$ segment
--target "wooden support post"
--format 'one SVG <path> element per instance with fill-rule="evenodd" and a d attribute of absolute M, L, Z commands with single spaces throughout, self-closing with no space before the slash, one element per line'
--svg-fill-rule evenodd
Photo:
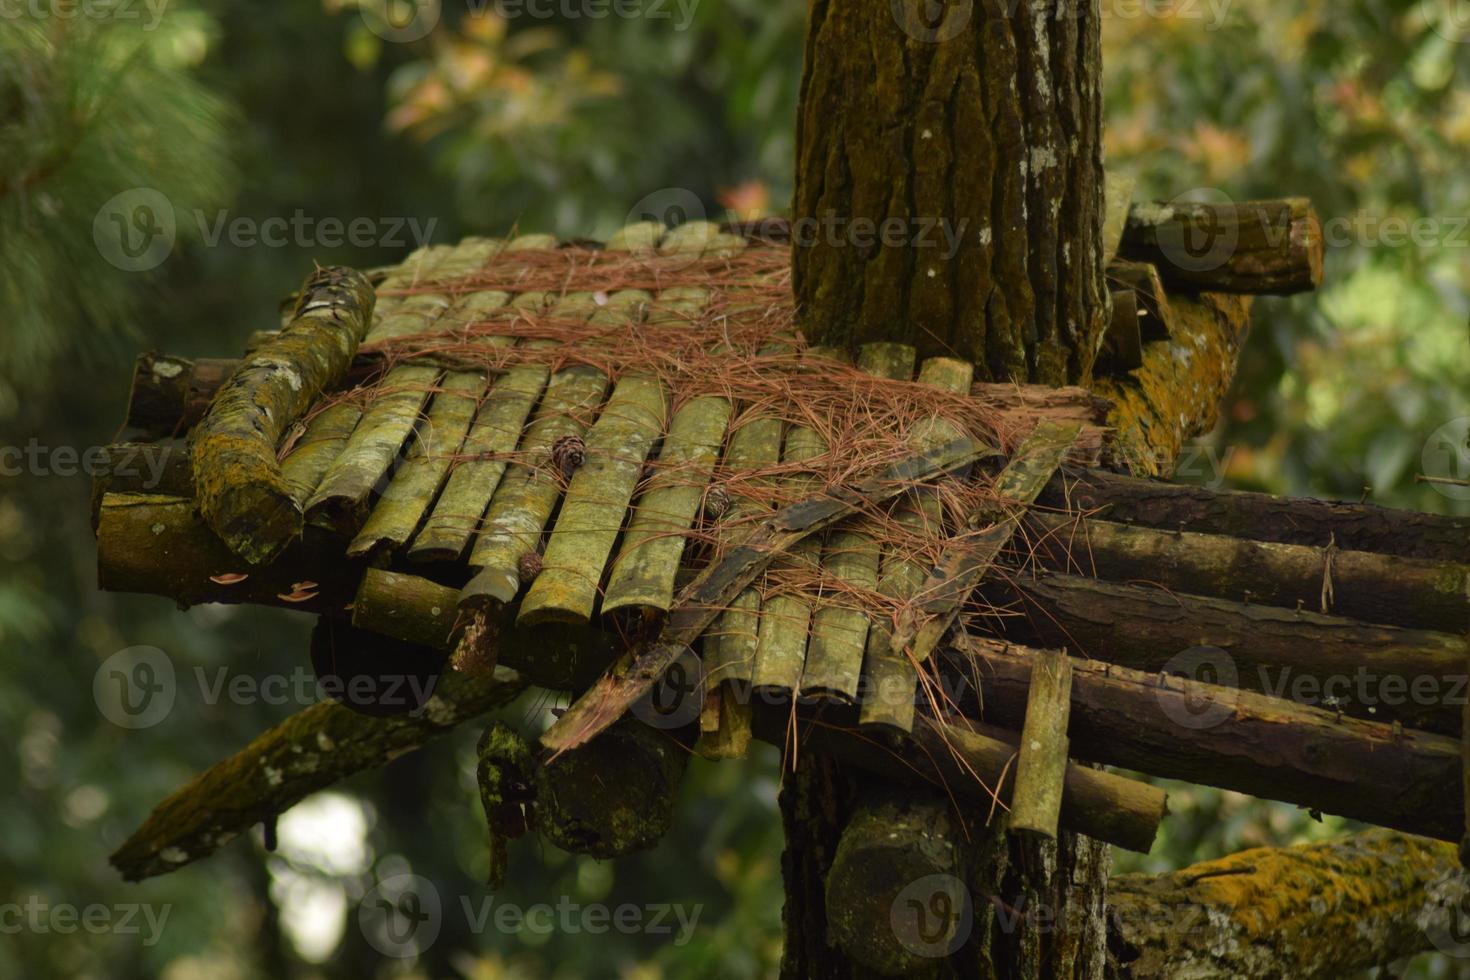
<path fill-rule="evenodd" d="M 1039 650 L 1033 664 L 1011 813 L 1011 830 L 1056 838 L 1069 747 L 1068 730 L 1072 673 L 1070 661 L 1063 650 Z"/>

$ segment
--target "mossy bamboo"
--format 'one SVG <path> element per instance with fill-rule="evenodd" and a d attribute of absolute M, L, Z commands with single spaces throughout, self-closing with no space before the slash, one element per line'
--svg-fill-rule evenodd
<path fill-rule="evenodd" d="M 812 614 L 812 603 L 804 595 L 784 594 L 767 595 L 761 606 L 756 655 L 751 681 L 754 687 L 773 692 L 794 692 L 799 687 L 803 671 Z M 827 442 L 817 431 L 805 426 L 795 426 L 787 433 L 782 453 L 782 463 L 799 463 L 817 458 L 829 452 Z M 813 535 L 794 543 L 781 562 L 789 569 L 805 570 L 815 575 L 820 564 L 822 541 Z M 799 493 L 811 493 L 817 489 L 816 478 L 806 475 L 785 477 L 789 488 Z"/>
<path fill-rule="evenodd" d="M 479 571 L 463 591 L 462 604 L 477 606 L 510 604 L 520 589 L 519 559 L 529 552 L 539 552 L 542 533 L 561 494 L 562 478 L 550 461 L 551 449 L 560 437 L 584 435 L 605 395 L 609 381 L 603 373 L 588 365 L 576 364 L 557 372 L 551 379 L 519 446 L 522 458 L 504 471 L 492 496 L 482 526 L 471 549 L 470 565 Z M 572 293 L 561 299 L 556 308 L 563 314 L 573 312 L 590 316 L 597 308 L 591 293 Z"/>
<path fill-rule="evenodd" d="M 841 600 L 824 602 L 814 613 L 801 681 L 801 694 L 805 697 L 828 697 L 851 703 L 857 699 L 869 623 L 868 615 L 859 607 L 843 604 Z M 861 520 L 838 526 L 828 533 L 822 571 L 857 591 L 873 591 L 878 585 L 880 548 L 874 527 Z M 886 379 L 907 380 L 912 377 L 916 353 L 912 346 L 882 342 L 862 345 L 859 350 L 858 369 Z"/>
<path fill-rule="evenodd" d="M 303 518 L 277 461 L 277 447 L 289 425 L 306 410 L 324 387 L 344 375 L 370 322 L 375 299 L 371 285 L 361 273 L 337 267 L 318 270 L 305 283 L 291 324 L 275 339 L 245 359 L 240 369 L 220 388 L 190 439 L 199 507 L 207 523 L 231 549 L 252 564 L 268 563 L 302 532 Z"/>
<path fill-rule="evenodd" d="M 663 431 L 668 409 L 668 394 L 662 382 L 653 375 L 631 374 L 621 377 L 598 421 L 592 426 L 587 439 L 587 459 L 572 478 L 545 552 L 543 568 L 523 601 L 517 621 L 523 626 L 546 622 L 585 622 L 591 619 L 605 565 L 615 543 L 649 452 Z"/>
<path fill-rule="evenodd" d="M 637 503 L 620 552 L 613 565 L 603 599 L 602 614 L 626 607 L 666 611 L 672 603 L 675 585 L 689 530 L 693 527 L 724 439 L 732 408 L 730 400 L 719 396 L 702 396 L 689 400 L 675 413 L 659 457 L 659 469 Z"/>
<path fill-rule="evenodd" d="M 439 368 L 409 364 L 401 364 L 392 368 L 381 380 L 379 393 L 367 407 L 341 454 L 332 464 L 307 503 L 306 514 L 311 523 L 345 536 L 355 534 L 367 516 L 371 495 L 389 472 L 418 421 L 420 414 L 439 375 Z"/>
<path fill-rule="evenodd" d="M 406 457 L 377 501 L 358 535 L 347 547 L 347 556 L 357 558 L 403 546 L 413 534 L 450 467 L 453 455 L 459 452 L 486 384 L 484 375 L 477 372 L 449 372 L 439 384 L 424 420 L 411 441 Z"/>
<path fill-rule="evenodd" d="M 985 450 L 966 438 L 925 453 L 912 455 L 885 468 L 881 474 L 852 486 L 828 486 L 755 525 L 718 560 L 703 570 L 681 591 L 658 636 L 637 644 L 604 674 L 541 739 L 552 752 L 565 751 L 591 738 L 620 716 L 694 643 L 719 613 L 777 557 L 788 554 L 793 545 L 870 506 L 876 506 L 921 483 L 973 464 Z"/>
<path fill-rule="evenodd" d="M 917 671 L 905 652 L 892 646 L 889 630 L 880 627 L 869 630 L 864 661 L 866 692 L 861 705 L 860 723 L 905 732 L 911 731 L 917 690 Z M 930 568 L 916 557 L 888 548 L 882 556 L 878 589 L 880 594 L 905 603 L 919 594 Z M 896 507 L 895 520 L 913 532 L 935 534 L 942 528 L 943 514 L 940 500 L 933 492 L 909 495 Z M 969 392 L 975 367 L 967 362 L 949 358 L 927 358 L 920 367 L 919 383 L 954 393 Z M 913 445 L 922 449 L 960 437 L 964 433 L 953 423 L 937 417 L 915 435 Z"/>
<path fill-rule="evenodd" d="M 440 319 L 451 309 L 453 301 L 449 293 L 437 291 L 410 294 L 390 314 L 379 321 L 368 336 L 367 342 L 373 344 L 430 332 L 438 328 Z M 506 247 L 502 241 L 488 238 L 468 238 L 447 252 L 438 254 L 424 261 L 418 269 L 421 279 L 436 280 L 460 279 L 474 273 Z"/>
<path fill-rule="evenodd" d="M 299 441 L 281 463 L 282 473 L 297 506 L 304 511 L 306 502 L 318 486 L 333 462 L 340 456 L 362 415 L 361 406 L 345 401 L 328 406 L 313 417 Z"/>

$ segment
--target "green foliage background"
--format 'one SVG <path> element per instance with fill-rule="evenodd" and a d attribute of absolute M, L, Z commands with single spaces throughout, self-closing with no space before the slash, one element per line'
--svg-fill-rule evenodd
<path fill-rule="evenodd" d="M 187 355 L 222 355 L 276 320 L 276 304 L 317 261 L 372 266 L 399 259 L 406 247 L 210 244 L 216 218 L 432 219 L 435 241 L 520 227 L 569 237 L 606 235 L 645 195 L 689 190 L 707 213 L 783 206 L 790 194 L 793 119 L 801 56 L 802 5 L 736 0 L 637 4 L 638 18 L 581 16 L 594 7 L 446 6 L 432 33 L 409 43 L 388 42 L 379 0 L 249 4 L 194 0 L 165 5 L 155 24 L 141 3 L 87 8 L 0 3 L 0 446 L 87 447 L 109 443 L 120 421 L 133 354 L 146 346 Z M 58 458 L 0 480 L 0 715 L 9 748 L 0 755 L 0 782 L 12 788 L 0 835 L 0 902 L 146 903 L 171 910 L 160 944 L 143 947 L 136 936 L 23 930 L 0 941 L 3 976 L 587 976 L 767 976 L 779 952 L 779 829 L 775 821 L 777 759 L 765 752 L 744 764 L 694 765 L 672 837 L 654 854 L 607 866 L 527 843 L 515 852 L 511 882 L 496 900 L 700 904 L 694 941 L 675 947 L 658 936 L 470 933 L 457 910 L 460 895 L 479 902 L 486 857 L 472 776 L 473 732 L 355 780 L 326 803 L 358 815 L 364 830 L 336 860 L 290 845 L 267 857 L 258 839 L 234 844 L 213 860 L 141 886 L 122 886 L 104 860 L 154 803 L 190 775 L 293 709 L 290 705 L 211 703 L 193 673 L 261 676 L 304 669 L 305 624 L 285 614 L 211 606 L 181 614 L 161 600 L 96 592 L 85 476 L 60 476 Z M 1470 48 L 1464 4 L 1374 0 L 1128 4 L 1105 5 L 1109 166 L 1138 177 L 1139 195 L 1164 199 L 1192 190 L 1245 198 L 1310 194 L 1329 225 L 1328 286 L 1316 296 L 1260 301 L 1238 383 L 1209 445 L 1223 464 L 1196 479 L 1442 510 L 1467 507 L 1413 481 L 1426 440 L 1440 424 L 1470 415 L 1466 339 L 1470 196 Z M 1181 786 L 1163 847 L 1125 867 L 1166 868 L 1244 847 L 1339 832 L 1289 808 Z M 436 881 L 450 910 L 442 938 L 414 964 L 383 960 L 356 929 L 356 904 L 379 876 L 410 869 Z M 164 723 L 129 733 L 99 716 L 91 691 L 97 665 L 118 650 L 143 643 L 166 650 L 185 684 Z M 106 260 L 93 221 L 111 198 L 141 186 L 164 195 L 178 220 L 178 242 L 152 273 L 124 272 Z M 341 939 L 314 951 L 297 937 L 312 908 L 335 918 Z M 1429 221 L 1421 240 L 1394 244 L 1390 220 Z M 545 722 L 547 705 L 529 700 L 512 712 L 530 726 Z M 1420 975 L 1450 975 L 1458 964 L 1421 957 Z"/>

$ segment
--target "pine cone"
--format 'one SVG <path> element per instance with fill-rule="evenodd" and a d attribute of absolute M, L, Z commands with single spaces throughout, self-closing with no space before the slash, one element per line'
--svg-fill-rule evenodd
<path fill-rule="evenodd" d="M 543 568 L 543 558 L 538 552 L 532 551 L 523 554 L 520 558 L 518 564 L 519 577 L 523 583 L 529 583 L 537 577 Z"/>
<path fill-rule="evenodd" d="M 553 463 L 557 466 L 563 477 L 569 479 L 575 471 L 586 462 L 586 446 L 580 435 L 566 435 L 556 439 L 551 448 L 551 456 Z"/>
<path fill-rule="evenodd" d="M 731 499 L 727 490 L 722 485 L 714 485 L 706 493 L 703 505 L 703 509 L 706 519 L 712 523 L 720 521 L 728 511 L 731 505 Z"/>

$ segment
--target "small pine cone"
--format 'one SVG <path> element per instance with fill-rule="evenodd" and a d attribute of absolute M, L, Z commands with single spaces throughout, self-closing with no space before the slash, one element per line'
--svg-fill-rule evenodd
<path fill-rule="evenodd" d="M 711 522 L 719 522 L 729 510 L 731 503 L 730 495 L 723 486 L 715 485 L 710 488 L 705 496 L 703 508 L 706 519 Z"/>
<path fill-rule="evenodd" d="M 520 558 L 518 564 L 519 577 L 523 583 L 529 583 L 537 577 L 543 568 L 543 557 L 537 552 L 531 551 L 523 554 Z"/>
<path fill-rule="evenodd" d="M 586 446 L 580 435 L 566 435 L 556 439 L 551 448 L 551 458 L 560 471 L 564 478 L 570 478 L 573 473 L 586 462 Z"/>

